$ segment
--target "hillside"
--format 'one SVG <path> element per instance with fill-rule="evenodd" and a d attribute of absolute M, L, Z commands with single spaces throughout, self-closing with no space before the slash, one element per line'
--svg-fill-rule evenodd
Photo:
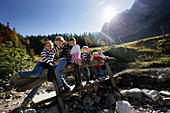
<path fill-rule="evenodd" d="M 115 63 L 112 66 L 113 70 L 116 72 L 118 72 L 124 69 L 131 68 L 153 68 L 158 67 L 156 68 L 166 67 L 170 66 L 170 51 L 169 53 L 170 47 L 170 34 L 167 34 L 166 37 L 160 36 L 143 39 L 136 41 L 131 42 L 118 45 L 110 47 L 111 48 L 105 47 L 101 48 L 103 49 L 105 55 L 114 57 L 117 59 Z M 94 51 L 98 48 L 92 48 L 91 51 Z"/>
<path fill-rule="evenodd" d="M 160 0 L 162 1 L 154 0 L 136 0 L 130 9 L 128 9 L 125 11 L 115 16 L 109 23 L 105 23 L 101 31 L 107 34 L 114 40 L 116 44 L 120 44 L 119 40 L 118 39 L 118 34 L 122 40 L 122 42 L 128 42 L 155 36 L 162 35 L 162 32 L 169 33 L 170 31 L 170 8 L 170 4 L 169 0 Z"/>

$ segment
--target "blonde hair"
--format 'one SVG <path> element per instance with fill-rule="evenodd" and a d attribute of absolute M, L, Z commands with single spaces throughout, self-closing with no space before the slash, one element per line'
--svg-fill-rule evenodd
<path fill-rule="evenodd" d="M 102 52 L 102 49 L 100 48 L 98 48 L 97 51 L 101 50 Z"/>
<path fill-rule="evenodd" d="M 57 36 L 55 39 L 55 41 L 58 41 L 65 42 L 64 38 L 61 36 Z"/>
<path fill-rule="evenodd" d="M 98 52 L 93 52 L 93 57 L 94 57 L 96 53 L 98 56 Z"/>
<path fill-rule="evenodd" d="M 88 49 L 88 53 L 89 51 L 89 47 L 87 46 L 83 46 L 82 50 L 87 49 Z"/>
<path fill-rule="evenodd" d="M 53 49 L 54 47 L 54 45 L 52 41 L 50 40 L 46 41 L 45 40 L 45 45 L 44 46 L 48 45 L 46 44 L 49 43 Z"/>

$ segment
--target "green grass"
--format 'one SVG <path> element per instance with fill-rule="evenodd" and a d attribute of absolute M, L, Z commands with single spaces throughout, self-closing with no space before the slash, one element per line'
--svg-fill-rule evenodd
<path fill-rule="evenodd" d="M 162 67 L 166 67 L 170 66 L 170 52 L 167 50 L 170 50 L 170 34 L 166 34 L 166 37 L 161 36 L 153 37 L 148 38 L 131 42 L 118 45 L 110 47 L 101 47 L 103 50 L 103 52 L 105 55 L 114 57 L 117 59 L 115 64 L 117 65 L 118 64 L 124 63 L 128 64 L 123 67 L 126 68 L 143 68 Z M 94 51 L 98 48 L 90 48 L 91 51 Z M 113 67 L 117 67 L 115 69 L 120 67 L 115 66 Z"/>

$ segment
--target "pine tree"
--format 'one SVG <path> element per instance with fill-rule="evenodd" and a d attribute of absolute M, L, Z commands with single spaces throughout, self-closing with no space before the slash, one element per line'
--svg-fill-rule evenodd
<path fill-rule="evenodd" d="M 18 40 L 18 35 L 17 35 L 15 27 L 13 28 L 14 38 L 14 46 L 17 47 L 18 47 L 18 42 L 19 38 Z"/>

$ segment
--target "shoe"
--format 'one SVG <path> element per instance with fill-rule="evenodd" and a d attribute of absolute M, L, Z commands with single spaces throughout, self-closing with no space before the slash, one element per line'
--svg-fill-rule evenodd
<path fill-rule="evenodd" d="M 79 86 L 74 88 L 75 91 L 81 91 L 79 90 L 83 89 L 83 85 L 82 84 Z"/>
<path fill-rule="evenodd" d="M 13 86 L 16 80 L 20 78 L 22 78 L 17 74 L 19 73 L 15 73 L 14 75 L 10 80 L 10 85 Z"/>
<path fill-rule="evenodd" d="M 32 101 L 32 99 L 28 98 L 28 99 L 23 101 L 21 105 L 22 108 L 26 109 L 31 107 L 30 104 Z"/>
<path fill-rule="evenodd" d="M 66 85 L 68 86 L 64 87 L 65 90 L 62 92 L 66 93 L 69 93 L 71 91 L 70 86 Z"/>
<path fill-rule="evenodd" d="M 87 81 L 86 84 L 91 84 L 91 82 Z"/>

